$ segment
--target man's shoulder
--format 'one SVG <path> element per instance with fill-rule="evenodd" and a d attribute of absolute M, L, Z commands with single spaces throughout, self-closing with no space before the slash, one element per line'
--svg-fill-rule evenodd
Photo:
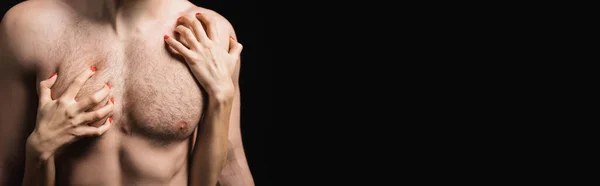
<path fill-rule="evenodd" d="M 14 6 L 7 11 L 2 20 L 2 29 L 7 29 L 7 31 L 17 31 L 42 32 L 52 30 L 55 28 L 61 28 L 58 23 L 64 23 L 68 14 L 68 6 L 60 1 L 40 0 L 27 0 L 29 1 L 24 1 Z"/>
<path fill-rule="evenodd" d="M 0 24 L 0 30 L 1 46 L 0 50 L 4 53 L 9 53 L 18 61 L 31 61 L 36 56 L 31 56 L 36 52 L 43 52 L 35 50 L 47 46 L 53 42 L 52 38 L 56 38 L 59 33 L 63 32 L 64 26 L 60 26 L 65 22 L 66 9 L 60 1 L 38 0 L 30 0 L 24 1 L 10 8 L 5 14 Z"/>
<path fill-rule="evenodd" d="M 194 5 L 186 12 L 190 13 L 194 13 L 194 14 L 198 12 L 209 15 L 210 17 L 216 19 L 213 21 L 216 21 L 220 24 L 216 24 L 218 25 L 219 33 L 228 33 L 234 36 L 235 36 L 235 32 L 233 27 L 231 23 L 229 22 L 227 18 L 215 11 L 210 9 L 201 7 L 196 5 Z M 229 38 L 227 35 L 225 39 Z"/>

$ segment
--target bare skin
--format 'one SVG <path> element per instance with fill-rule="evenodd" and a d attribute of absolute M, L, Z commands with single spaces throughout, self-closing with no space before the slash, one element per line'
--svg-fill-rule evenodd
<path fill-rule="evenodd" d="M 112 125 L 112 117 L 108 115 L 112 112 L 114 105 L 114 99 L 108 97 L 110 94 L 110 84 L 105 85 L 97 92 L 88 98 L 77 101 L 74 99 L 84 84 L 91 76 L 95 74 L 96 68 L 92 67 L 80 74 L 67 89 L 65 93 L 58 99 L 54 100 L 51 96 L 51 89 L 56 82 L 58 78 L 56 73 L 52 75 L 46 80 L 40 82 L 39 87 L 39 98 L 35 129 L 27 139 L 26 148 L 26 152 L 25 173 L 23 181 L 23 185 L 54 185 L 55 179 L 55 165 L 54 156 L 58 149 L 65 147 L 65 145 L 72 143 L 83 137 L 96 136 L 100 136 L 107 131 Z M 89 123 L 97 122 L 101 119 L 108 116 L 103 125 L 99 127 L 95 127 L 87 125 Z M 100 109 L 94 110 L 89 109 L 96 106 L 101 106 Z M 100 104 L 105 99 L 111 100 L 106 103 Z"/>
<path fill-rule="evenodd" d="M 52 1 L 35 0 L 24 2 L 14 7 L 5 15 L 0 28 L 0 82 L 6 87 L 0 90 L 0 97 L 4 99 L 0 105 L 0 185 L 19 185 L 25 170 L 25 141 L 32 133 L 35 123 L 35 114 L 38 107 L 38 98 L 35 93 L 37 84 L 57 72 L 56 80 L 51 89 L 51 99 L 59 99 L 79 75 L 92 65 L 98 69 L 81 88 L 74 100 L 81 101 L 92 96 L 110 83 L 110 95 L 89 110 L 97 111 L 109 104 L 112 108 L 112 112 L 92 123 L 93 128 L 106 125 L 110 114 L 113 126 L 100 136 L 82 138 L 63 148 L 57 149 L 55 154 L 42 163 L 43 167 L 54 166 L 56 185 L 188 185 L 188 180 L 200 174 L 193 171 L 196 160 L 194 153 L 202 149 L 196 142 L 195 134 L 204 112 L 210 112 L 210 93 L 204 87 L 205 96 L 202 92 L 202 81 L 198 81 L 184 56 L 170 53 L 163 37 L 166 33 L 180 40 L 175 31 L 178 17 L 186 15 L 192 17 L 198 12 L 218 20 L 217 26 L 218 38 L 210 38 L 220 43 L 229 43 L 235 34 L 231 26 L 224 18 L 209 10 L 198 7 L 186 1 L 143 0 L 118 2 L 110 1 Z M 254 185 L 243 151 L 239 127 L 239 89 L 237 83 L 240 65 L 238 61 L 232 76 L 234 90 L 228 119 L 229 124 L 226 157 L 217 176 L 220 185 Z M 230 45 L 217 45 L 227 52 Z M 114 105 L 108 101 L 109 97 L 114 97 Z"/>

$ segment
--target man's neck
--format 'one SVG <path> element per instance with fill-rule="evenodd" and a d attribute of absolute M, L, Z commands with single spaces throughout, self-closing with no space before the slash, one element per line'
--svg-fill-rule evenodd
<path fill-rule="evenodd" d="M 109 23 L 117 34 L 126 33 L 133 31 L 143 30 L 154 24 L 166 24 L 162 21 L 170 21 L 165 19 L 178 16 L 175 14 L 181 14 L 181 7 L 190 2 L 186 0 L 65 0 L 69 6 L 70 6 L 81 15 L 95 21 Z M 171 20 L 175 23 L 176 19 Z"/>
<path fill-rule="evenodd" d="M 112 20 L 119 20 L 130 21 L 135 22 L 136 20 L 151 19 L 155 19 L 162 16 L 170 6 L 173 2 L 169 0 L 105 0 L 104 7 L 111 19 Z"/>
<path fill-rule="evenodd" d="M 154 24 L 162 18 L 171 16 L 174 11 L 173 9 L 183 2 L 188 0 L 104 0 L 103 7 L 103 14 L 110 22 L 113 27 L 118 32 L 121 30 L 134 30 L 138 28 L 143 28 L 147 24 Z M 98 0 L 91 0 L 96 1 Z"/>

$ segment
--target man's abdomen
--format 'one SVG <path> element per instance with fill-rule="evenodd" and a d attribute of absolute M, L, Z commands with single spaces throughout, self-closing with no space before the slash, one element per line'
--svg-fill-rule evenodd
<path fill-rule="evenodd" d="M 112 131 L 99 138 L 94 140 L 88 139 L 82 140 L 75 143 L 61 154 L 56 157 L 57 185 L 144 185 L 186 185 L 187 181 L 188 140 L 159 148 L 153 146 L 144 139 L 137 137 L 120 135 L 118 132 Z"/>

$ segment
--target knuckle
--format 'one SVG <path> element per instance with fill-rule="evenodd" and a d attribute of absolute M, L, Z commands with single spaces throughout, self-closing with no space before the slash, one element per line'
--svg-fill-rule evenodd
<path fill-rule="evenodd" d="M 76 121 L 78 120 L 72 119 L 70 120 L 69 120 L 68 124 L 73 127 L 78 126 L 80 122 Z"/>
<path fill-rule="evenodd" d="M 99 119 L 102 118 L 103 114 L 99 112 L 95 112 L 93 115 L 94 120 L 95 119 Z"/>
<path fill-rule="evenodd" d="M 89 100 L 89 101 L 94 104 L 98 104 L 103 100 L 97 96 L 92 96 L 94 97 L 90 97 Z"/>
<path fill-rule="evenodd" d="M 67 109 L 69 110 L 66 110 L 65 115 L 66 113 L 67 118 L 71 119 L 75 118 L 76 114 L 76 112 L 71 109 Z"/>

